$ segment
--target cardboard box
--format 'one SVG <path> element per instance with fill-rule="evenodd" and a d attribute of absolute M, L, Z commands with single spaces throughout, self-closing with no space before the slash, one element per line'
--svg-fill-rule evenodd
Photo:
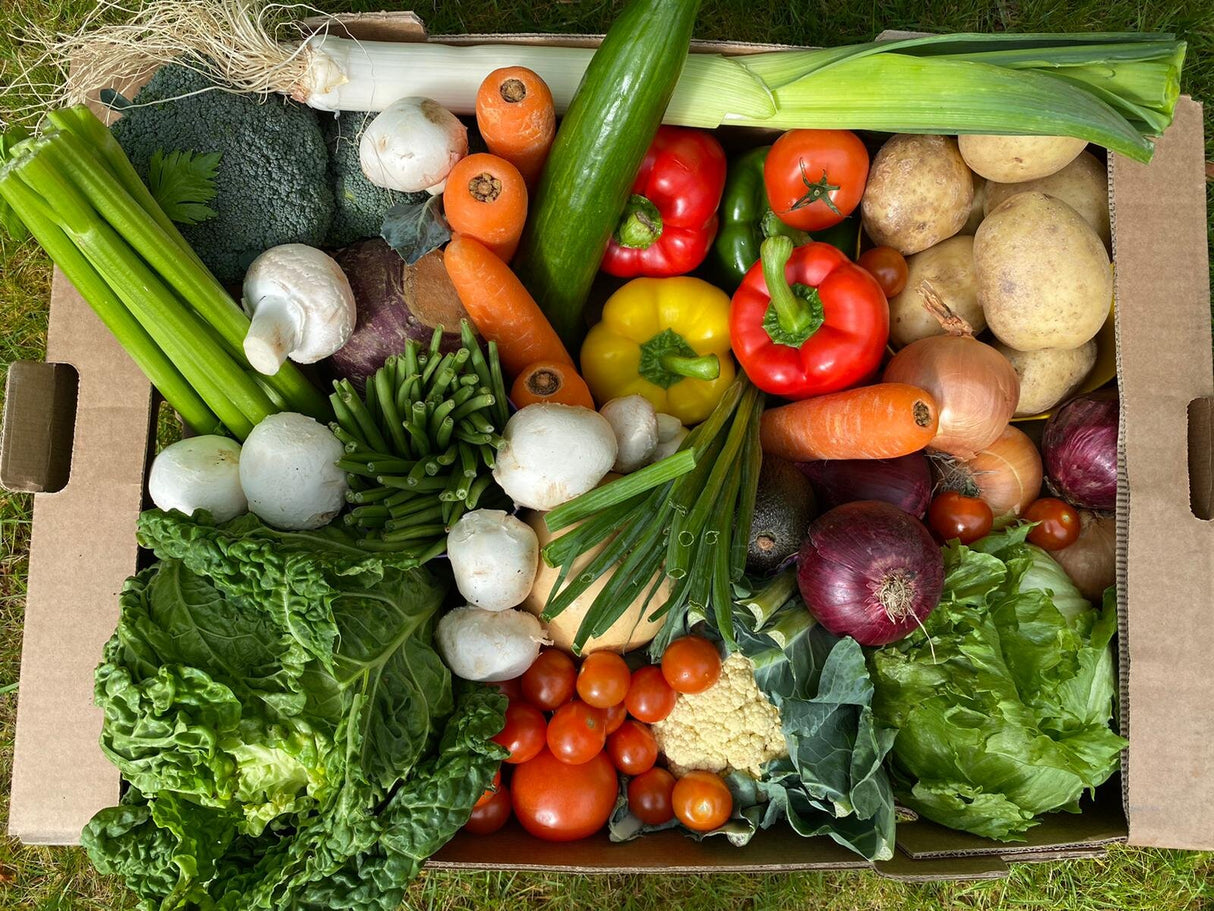
<path fill-rule="evenodd" d="M 910 880 L 999 877 L 1009 862 L 1096 856 L 1112 843 L 1214 849 L 1214 679 L 1208 673 L 1214 630 L 1207 613 L 1214 598 L 1214 529 L 1208 521 L 1214 501 L 1214 376 L 1212 372 L 1201 106 L 1183 97 L 1149 167 L 1110 155 L 1109 180 L 1116 267 L 1118 375 L 1122 397 L 1118 511 L 1121 727 L 1131 738 L 1122 771 L 1080 815 L 1051 814 L 1019 846 L 997 843 L 921 821 L 899 825 L 897 857 L 876 867 L 884 874 Z M 92 813 L 117 801 L 120 778 L 97 746 L 102 714 L 92 703 L 92 672 L 117 621 L 117 592 L 141 560 L 134 538 L 135 519 L 145 505 L 144 478 L 154 440 L 154 400 L 148 383 L 70 285 L 56 274 L 50 305 L 47 364 L 15 364 L 9 378 L 0 480 L 9 489 L 36 491 L 9 823 L 9 832 L 26 843 L 73 844 Z M 488 838 L 457 837 L 429 862 L 436 868 L 568 870 L 582 872 L 683 872 L 863 868 L 869 864 L 825 838 L 803 839 L 786 830 L 763 831 L 743 850 L 714 839 L 701 844 L 669 831 L 616 847 L 603 836 L 560 846 L 532 839 L 513 824 Z M 346 30 L 361 40 L 428 40 L 419 19 L 407 13 L 345 16 Z M 593 46 L 593 36 L 444 36 L 445 43 L 500 41 Z M 698 49 L 744 52 L 755 46 L 699 44 Z"/>

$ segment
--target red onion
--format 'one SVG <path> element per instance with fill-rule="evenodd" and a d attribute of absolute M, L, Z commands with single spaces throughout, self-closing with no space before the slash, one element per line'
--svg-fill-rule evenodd
<path fill-rule="evenodd" d="M 943 554 L 924 525 L 914 517 L 892 505 L 872 499 L 844 504 L 820 516 L 812 525 L 798 555 L 798 587 L 812 615 L 831 633 L 850 636 L 862 645 L 878 647 L 901 639 L 918 627 L 939 602 L 943 586 Z"/>
<path fill-rule="evenodd" d="M 1116 390 L 1105 390 L 1073 398 L 1048 420 L 1042 439 L 1042 448 L 1047 476 L 1056 492 L 1073 505 L 1096 510 L 1111 511 L 1115 509 L 1117 484 L 1118 398 Z"/>
<path fill-rule="evenodd" d="M 799 464 L 800 469 L 812 482 L 818 501 L 824 509 L 831 509 L 844 503 L 860 500 L 878 500 L 889 503 L 918 518 L 922 518 L 930 502 L 932 485 L 929 461 L 924 453 L 917 452 L 894 459 L 864 459 L 817 461 Z"/>

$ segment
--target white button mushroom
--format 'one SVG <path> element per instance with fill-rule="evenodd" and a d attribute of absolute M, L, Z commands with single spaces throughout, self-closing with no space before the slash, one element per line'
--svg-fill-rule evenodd
<path fill-rule="evenodd" d="M 517 610 L 492 611 L 470 606 L 461 606 L 450 611 L 438 621 L 434 641 L 443 660 L 456 676 L 469 681 L 498 682 L 513 679 L 528 669 L 538 655 L 541 645 L 549 644 L 540 621 L 532 614 Z"/>
<path fill-rule="evenodd" d="M 656 462 L 675 454 L 689 433 L 688 428 L 684 426 L 678 418 L 669 414 L 657 413 L 658 433 L 658 443 L 651 461 Z"/>
<path fill-rule="evenodd" d="M 530 591 L 538 568 L 539 546 L 536 534 L 528 524 L 501 510 L 479 509 L 466 513 L 452 528 L 447 537 L 447 553 L 459 593 L 471 604 L 487 610 L 500 611 L 522 604 Z"/>
<path fill-rule="evenodd" d="M 368 180 L 376 186 L 403 192 L 429 191 L 433 196 L 442 193 L 447 176 L 456 163 L 468 153 L 467 129 L 457 117 L 431 99 L 412 96 L 395 101 L 376 116 L 362 133 L 359 150 L 361 167 Z"/>
<path fill-rule="evenodd" d="M 297 363 L 314 363 L 333 354 L 349 340 L 356 322 L 356 303 L 348 278 L 334 259 L 318 249 L 302 244 L 285 244 L 268 249 L 255 259 L 246 273 L 243 285 L 242 304 L 252 319 L 243 347 L 250 365 L 262 374 L 275 375 L 288 356 Z"/>
<path fill-rule="evenodd" d="M 175 442 L 160 452 L 153 461 L 149 474 L 148 486 L 150 496 L 157 507 L 165 511 L 176 509 L 188 515 L 198 508 L 208 510 L 215 522 L 225 522 L 248 511 L 248 504 L 240 483 L 239 468 L 241 452 L 240 444 L 229 438 L 216 435 L 204 435 Z"/>
<path fill-rule="evenodd" d="M 342 509 L 348 487 L 346 475 L 335 463 L 344 455 L 344 447 L 328 428 L 308 416 L 286 412 L 269 416 L 256 425 L 245 441 L 239 465 L 240 481 L 251 511 L 270 525 L 286 530 L 304 530 L 317 528 L 331 521 Z"/>
<path fill-rule="evenodd" d="M 650 463 L 659 442 L 659 427 L 656 412 L 652 404 L 643 396 L 635 394 L 611 399 L 600 408 L 600 413 L 611 425 L 617 441 L 617 457 L 612 470 L 621 473 L 631 473 Z"/>
<path fill-rule="evenodd" d="M 600 414 L 587 408 L 554 403 L 537 403 L 523 407 L 509 419 L 503 431 L 503 442 L 497 454 L 493 475 L 498 484 L 516 504 L 538 510 L 550 510 L 594 488 L 613 466 L 617 453 L 617 442 L 610 423 Z"/>

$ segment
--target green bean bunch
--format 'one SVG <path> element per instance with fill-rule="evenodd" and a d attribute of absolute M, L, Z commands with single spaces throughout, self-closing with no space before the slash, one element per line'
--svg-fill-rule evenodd
<path fill-rule="evenodd" d="M 477 507 L 493 483 L 491 472 L 508 415 L 506 394 L 495 343 L 490 340 L 483 354 L 466 319 L 461 325 L 462 347 L 444 355 L 440 349 L 442 329 L 436 329 L 428 348 L 411 339 L 402 354 L 391 356 L 367 383 L 362 397 L 348 380 L 336 380 L 331 398 L 336 420 L 331 429 L 346 449 L 338 465 L 347 472 L 350 488 L 346 498 L 353 507 L 343 516 L 346 525 L 361 532 L 366 541 L 413 553 L 423 562 L 445 551 L 447 531 L 466 511 Z"/>

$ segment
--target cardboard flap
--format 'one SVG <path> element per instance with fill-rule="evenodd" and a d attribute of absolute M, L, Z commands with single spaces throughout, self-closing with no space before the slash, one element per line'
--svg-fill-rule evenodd
<path fill-rule="evenodd" d="M 1183 97 L 1176 107 L 1174 123 L 1159 140 L 1150 166 L 1116 155 L 1110 156 L 1121 408 L 1118 520 L 1118 570 L 1122 615 L 1122 731 L 1130 741 L 1124 778 L 1131 844 L 1192 849 L 1214 849 L 1214 743 L 1209 724 L 1214 685 L 1209 659 L 1214 652 L 1214 624 L 1210 624 L 1211 594 L 1214 590 L 1214 525 L 1195 516 L 1190 503 L 1189 403 L 1214 393 L 1211 359 L 1207 238 L 1201 105 Z"/>
<path fill-rule="evenodd" d="M 1004 878 L 1009 872 L 1006 863 L 998 855 L 955 856 L 921 860 L 912 859 L 902 853 L 896 853 L 891 860 L 873 864 L 877 873 L 884 877 L 904 882 L 931 882 L 943 879 L 977 881 Z"/>
<path fill-rule="evenodd" d="M 66 485 L 70 471 L 73 432 L 76 412 L 77 373 L 70 365 L 18 360 L 10 365 L 6 381 L 2 432 L 0 436 L 0 482 L 7 490 L 25 492 L 58 491 Z"/>

